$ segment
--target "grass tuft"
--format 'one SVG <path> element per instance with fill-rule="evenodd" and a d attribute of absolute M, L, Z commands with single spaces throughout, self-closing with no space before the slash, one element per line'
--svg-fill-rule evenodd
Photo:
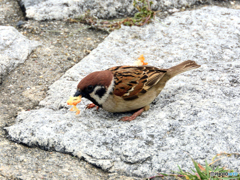
<path fill-rule="evenodd" d="M 240 173 L 239 171 L 237 176 L 230 176 L 226 175 L 222 176 L 211 176 L 211 172 L 218 173 L 228 173 L 235 172 L 232 170 L 227 170 L 226 168 L 222 167 L 214 167 L 214 163 L 221 160 L 221 159 L 232 156 L 235 155 L 233 156 L 239 157 L 240 155 L 239 153 L 227 153 L 223 152 L 223 153 L 218 154 L 212 158 L 212 162 L 210 163 L 207 162 L 207 160 L 205 160 L 205 167 L 198 163 L 193 159 L 191 157 L 195 169 L 191 169 L 192 172 L 184 172 L 178 165 L 179 170 L 178 172 L 174 172 L 174 174 L 170 174 L 158 173 L 158 175 L 146 179 L 149 180 L 153 180 L 158 177 L 163 177 L 161 178 L 168 177 L 174 177 L 175 179 L 184 180 L 184 179 L 191 180 L 240 180 Z M 225 156 L 223 157 L 219 158 L 221 157 L 219 156 Z"/>
<path fill-rule="evenodd" d="M 121 28 L 121 25 L 130 26 L 142 26 L 146 24 L 149 24 L 155 16 L 157 11 L 153 11 L 150 6 L 154 3 L 153 2 L 148 0 L 134 0 L 133 5 L 137 10 L 139 12 L 135 13 L 134 17 L 129 17 L 124 19 L 112 20 L 106 20 L 98 19 L 97 17 L 93 16 L 90 15 L 90 11 L 87 11 L 83 16 L 72 19 L 68 19 L 68 22 L 73 23 L 79 23 L 77 22 L 83 23 L 89 25 L 89 28 L 106 31 L 108 32 Z"/>

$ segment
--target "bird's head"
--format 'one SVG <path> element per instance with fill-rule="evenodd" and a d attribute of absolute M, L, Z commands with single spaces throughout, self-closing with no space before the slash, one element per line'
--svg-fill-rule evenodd
<path fill-rule="evenodd" d="M 76 94 L 75 92 L 74 97 L 80 96 L 84 97 L 88 99 L 98 106 L 100 106 L 101 108 L 102 105 L 106 100 L 111 92 L 113 91 L 114 79 L 112 72 L 108 70 L 104 70 L 106 71 L 97 71 L 90 74 L 83 78 L 78 84 Z"/>

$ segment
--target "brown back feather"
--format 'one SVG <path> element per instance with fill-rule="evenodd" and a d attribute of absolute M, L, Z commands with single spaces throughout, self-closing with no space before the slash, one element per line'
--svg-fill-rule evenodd
<path fill-rule="evenodd" d="M 116 66 L 118 67 L 113 67 L 109 69 L 114 75 L 115 80 L 115 84 L 118 85 L 113 91 L 115 95 L 123 97 L 126 100 L 132 100 L 145 93 L 160 81 L 163 76 L 165 75 L 166 71 L 167 70 L 162 70 L 155 67 L 149 66 Z M 124 83 L 122 80 L 124 77 Z"/>

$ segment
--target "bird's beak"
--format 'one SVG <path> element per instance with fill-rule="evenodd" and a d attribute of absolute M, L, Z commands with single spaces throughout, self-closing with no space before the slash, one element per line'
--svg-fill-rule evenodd
<path fill-rule="evenodd" d="M 74 97 L 82 96 L 82 95 L 81 91 L 78 91 L 78 89 L 74 95 Z"/>

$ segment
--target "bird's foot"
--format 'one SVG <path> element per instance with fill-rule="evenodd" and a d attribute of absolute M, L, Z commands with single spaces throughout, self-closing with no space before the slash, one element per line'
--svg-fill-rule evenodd
<path fill-rule="evenodd" d="M 99 108 L 99 106 L 98 106 L 93 103 L 89 104 L 86 106 L 86 109 L 90 109 L 96 107 L 97 111 Z"/>
<path fill-rule="evenodd" d="M 141 109 L 136 112 L 131 116 L 126 116 L 121 118 L 119 121 L 129 121 L 129 122 L 133 120 L 138 116 L 141 115 L 144 110 L 144 108 Z"/>

